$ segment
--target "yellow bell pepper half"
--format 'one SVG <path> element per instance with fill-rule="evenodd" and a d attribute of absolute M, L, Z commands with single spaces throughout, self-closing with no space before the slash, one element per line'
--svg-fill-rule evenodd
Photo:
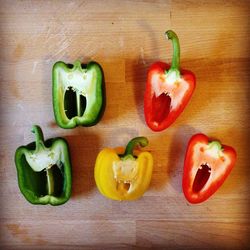
<path fill-rule="evenodd" d="M 144 147 L 148 145 L 148 140 L 144 137 L 136 137 L 129 142 L 124 153 L 124 150 L 115 149 L 106 148 L 101 151 L 98 155 L 96 161 L 94 173 L 95 177 L 96 184 L 100 192 L 106 197 L 111 199 L 120 201 L 125 200 L 135 200 L 141 197 L 147 189 L 150 183 L 153 169 L 153 157 L 149 152 L 141 151 L 136 156 L 133 152 L 135 147 L 138 146 Z"/>

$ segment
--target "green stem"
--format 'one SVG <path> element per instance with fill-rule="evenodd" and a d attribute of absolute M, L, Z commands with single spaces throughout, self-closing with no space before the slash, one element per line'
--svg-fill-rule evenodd
<path fill-rule="evenodd" d="M 54 182 L 53 173 L 51 168 L 47 168 L 46 170 L 47 184 L 48 191 L 48 195 L 53 195 L 54 191 Z"/>
<path fill-rule="evenodd" d="M 44 140 L 43 133 L 41 129 L 38 125 L 33 125 L 32 127 L 32 131 L 31 129 L 32 133 L 36 134 L 35 135 L 35 139 L 36 149 L 40 149 L 38 148 L 42 145 L 44 148 Z"/>
<path fill-rule="evenodd" d="M 136 137 L 129 141 L 129 142 L 126 147 L 125 151 L 124 156 L 131 155 L 133 155 L 133 151 L 135 147 L 139 145 L 139 146 L 144 147 L 148 145 L 148 141 L 146 137 Z"/>
<path fill-rule="evenodd" d="M 74 68 L 76 69 L 78 69 L 76 68 L 81 69 L 81 61 L 80 60 L 76 60 L 73 65 L 74 65 Z"/>
<path fill-rule="evenodd" d="M 31 130 L 35 135 L 35 139 L 36 149 L 34 150 L 38 151 L 40 147 L 45 148 L 44 141 L 43 133 L 41 129 L 38 125 L 33 125 Z M 48 191 L 48 195 L 53 195 L 54 191 L 54 182 L 53 173 L 51 168 L 46 168 L 47 185 Z"/>
<path fill-rule="evenodd" d="M 172 41 L 173 47 L 173 52 L 172 63 L 170 68 L 170 72 L 172 70 L 178 70 L 179 72 L 180 66 L 180 46 L 178 37 L 174 31 L 170 30 L 169 30 L 165 32 L 166 37 Z"/>
<path fill-rule="evenodd" d="M 223 149 L 221 143 L 218 141 L 212 141 L 208 144 L 210 149 L 214 148 L 218 150 L 219 151 L 221 151 Z"/>

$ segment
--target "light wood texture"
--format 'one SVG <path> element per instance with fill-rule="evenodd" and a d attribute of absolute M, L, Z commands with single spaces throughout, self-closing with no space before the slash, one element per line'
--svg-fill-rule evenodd
<path fill-rule="evenodd" d="M 165 247 L 169 249 L 244 249 L 249 247 L 250 217 L 249 198 L 249 133 L 249 80 L 250 45 L 249 26 L 249 1 L 78 1 L 61 1 L 1 1 L 0 10 L 1 47 L 0 51 L 1 107 L 0 140 L 1 145 L 0 192 L 1 209 L 0 218 L 1 227 L 0 246 L 5 249 L 32 249 L 36 248 L 67 249 L 100 249 Z M 72 197 L 67 204 L 58 207 L 30 205 L 21 194 L 18 187 L 14 156 L 17 147 L 33 141 L 34 137 L 30 131 L 32 124 L 40 124 L 46 138 L 61 136 L 69 141 L 73 170 L 73 190 Z M 76 58 L 86 62 L 91 59 L 98 61 L 103 67 L 105 73 L 107 104 L 103 119 L 96 126 L 88 128 L 81 127 L 71 130 L 65 130 L 57 127 L 54 120 L 52 105 L 51 80 L 51 71 L 53 63 L 59 60 L 72 63 Z M 171 44 L 164 38 L 164 32 L 168 29 L 174 29 L 179 36 L 181 47 L 181 66 L 195 72 L 197 79 L 197 87 L 190 103 L 181 116 L 169 129 L 159 133 L 154 133 L 145 125 L 143 113 L 143 95 L 145 87 L 147 69 L 151 63 L 157 60 L 170 62 L 172 53 Z M 94 163 L 98 152 L 105 147 L 124 146 L 131 137 L 142 135 L 148 137 L 150 144 L 148 148 L 153 154 L 155 163 L 151 186 L 143 198 L 134 202 L 116 202 L 103 198 L 96 188 L 93 176 Z M 219 139 L 225 144 L 232 145 L 237 150 L 238 158 L 237 163 L 231 174 L 219 191 L 206 202 L 198 205 L 191 205 L 185 200 L 181 188 L 184 155 L 188 140 L 197 131 Z"/>

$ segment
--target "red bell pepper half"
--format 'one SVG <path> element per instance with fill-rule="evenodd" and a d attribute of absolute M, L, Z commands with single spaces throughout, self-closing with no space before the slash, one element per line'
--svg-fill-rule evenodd
<path fill-rule="evenodd" d="M 185 159 L 184 168 L 183 180 L 182 185 L 184 194 L 187 200 L 191 203 L 200 203 L 206 200 L 216 192 L 223 183 L 227 177 L 230 173 L 232 169 L 235 164 L 236 158 L 236 152 L 233 148 L 229 146 L 223 145 L 218 141 L 209 141 L 209 139 L 206 135 L 202 134 L 196 134 L 190 139 L 187 150 Z"/>
<path fill-rule="evenodd" d="M 177 118 L 184 109 L 190 99 L 195 87 L 195 77 L 193 73 L 187 70 L 180 70 L 180 47 L 178 37 L 173 31 L 169 30 L 164 34 L 172 41 L 173 47 L 173 57 L 171 66 L 163 62 L 154 62 L 149 69 L 147 79 L 146 89 L 144 97 L 144 114 L 147 125 L 154 131 L 162 131 L 171 125 Z"/>

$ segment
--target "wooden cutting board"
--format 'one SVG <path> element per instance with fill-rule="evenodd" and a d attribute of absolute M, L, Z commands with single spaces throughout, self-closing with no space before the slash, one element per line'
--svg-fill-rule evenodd
<path fill-rule="evenodd" d="M 108 249 L 164 247 L 171 249 L 244 249 L 249 247 L 250 216 L 249 209 L 249 93 L 249 57 L 250 53 L 249 24 L 249 1 L 150 1 L 3 1 L 0 6 L 1 56 L 0 74 L 1 84 L 1 128 L 0 132 L 1 154 L 0 179 L 1 225 L 0 244 L 2 249 L 28 249 L 41 248 L 66 249 L 91 248 Z M 34 137 L 30 131 L 33 124 L 40 124 L 46 138 L 61 136 L 66 138 L 69 143 L 73 168 L 73 189 L 72 198 L 64 206 L 35 206 L 28 203 L 21 194 L 18 187 L 14 156 L 17 147 L 33 141 Z M 93 59 L 101 64 L 105 72 L 107 104 L 103 119 L 96 126 L 87 128 L 81 127 L 70 130 L 61 129 L 55 123 L 52 106 L 51 75 L 52 66 L 58 59 L 69 63 L 77 59 L 86 62 Z M 169 129 L 159 133 L 152 132 L 145 124 L 143 112 L 143 98 L 147 70 L 151 63 L 158 60 L 170 62 L 172 53 L 171 43 L 165 39 L 164 32 L 172 28 L 179 36 L 181 47 L 181 66 L 194 72 L 197 78 L 197 88 L 190 103 L 181 116 Z M 118 202 L 105 199 L 97 190 L 93 176 L 94 163 L 98 152 L 105 147 L 124 146 L 131 138 L 139 135 L 148 137 L 150 143 L 148 147 L 154 157 L 154 171 L 150 187 L 142 199 L 134 202 Z M 219 191 L 206 202 L 198 205 L 190 205 L 184 198 L 181 187 L 184 155 L 189 138 L 198 131 L 219 139 L 225 144 L 235 147 L 238 154 L 237 164 L 229 177 Z"/>

